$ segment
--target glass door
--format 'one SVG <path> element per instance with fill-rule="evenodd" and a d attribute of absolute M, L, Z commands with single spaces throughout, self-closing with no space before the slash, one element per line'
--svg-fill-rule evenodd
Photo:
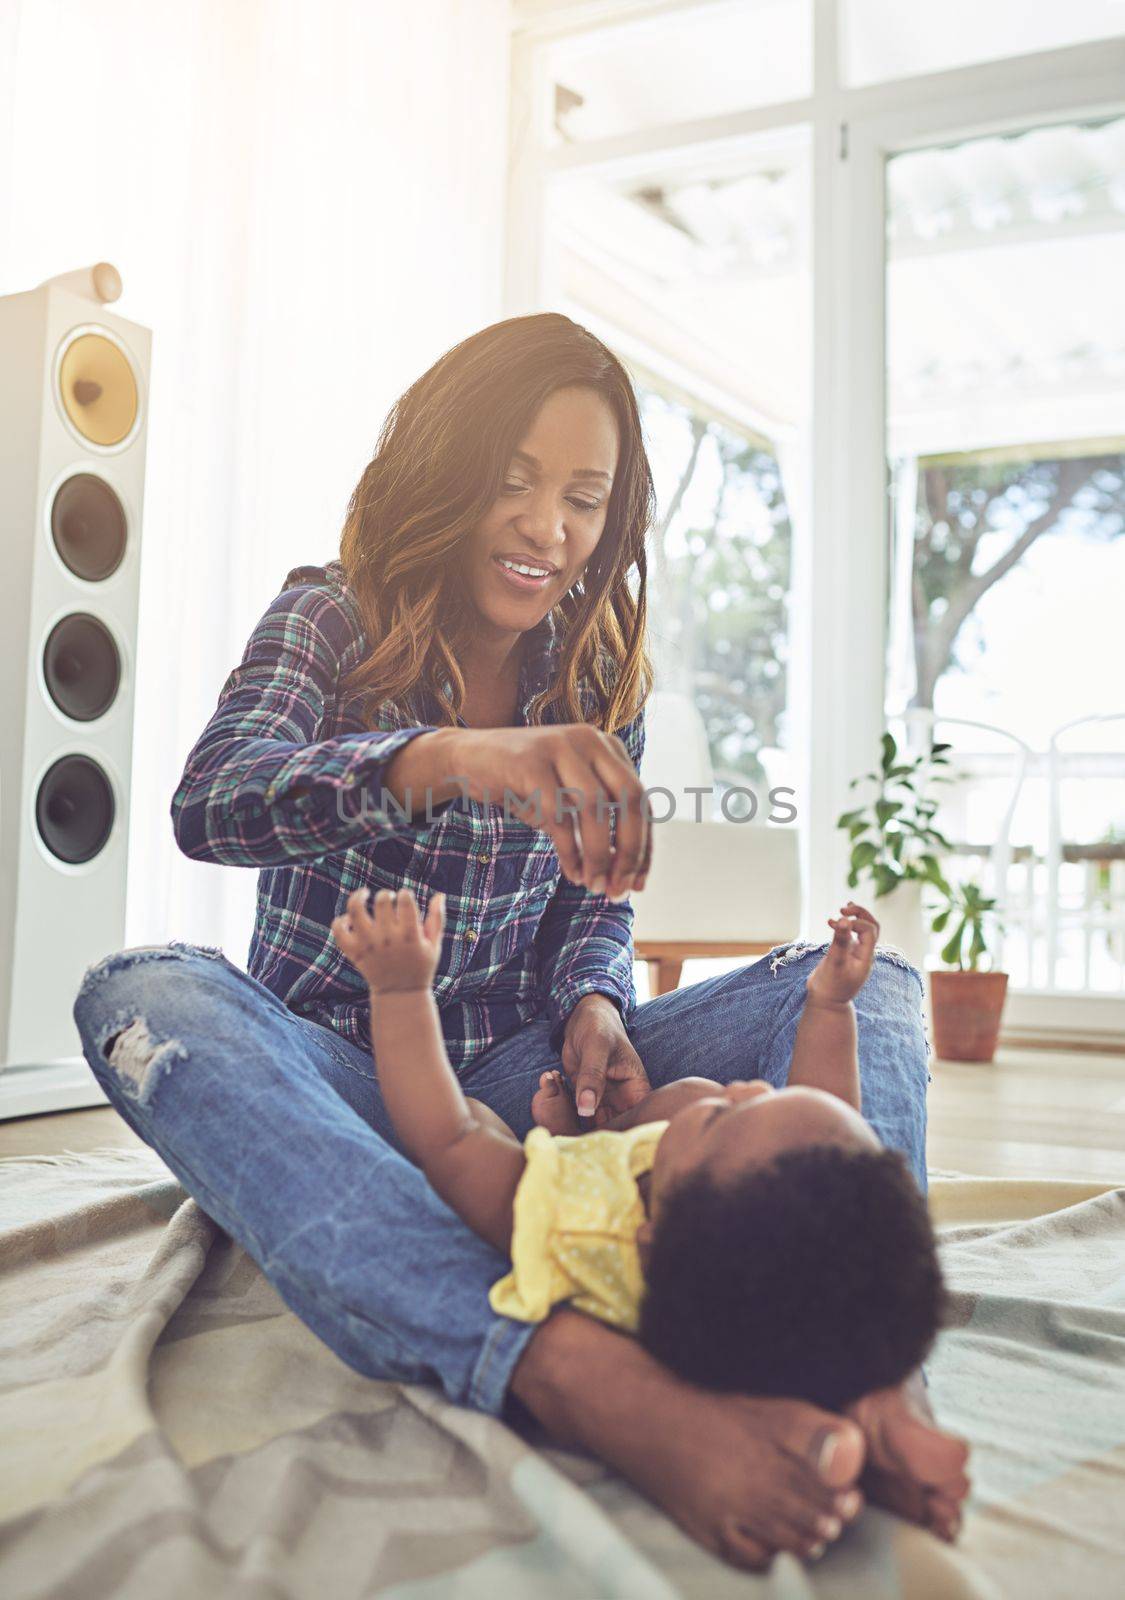
<path fill-rule="evenodd" d="M 1008 931 L 998 951 L 1015 988 L 1114 995 L 1125 991 L 1125 679 L 1120 617 L 1125 589 L 1125 154 L 1125 117 L 1049 125 L 894 155 L 887 164 L 887 431 L 892 510 L 886 709 L 921 747 L 932 733 L 952 745 L 958 782 L 945 794 L 941 826 L 953 845 L 951 876 L 979 881 L 999 900 Z"/>

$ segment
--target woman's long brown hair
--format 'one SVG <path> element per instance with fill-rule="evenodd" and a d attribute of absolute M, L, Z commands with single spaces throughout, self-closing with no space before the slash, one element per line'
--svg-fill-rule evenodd
<path fill-rule="evenodd" d="M 553 608 L 561 645 L 557 675 L 528 710 L 531 723 L 587 721 L 580 685 L 593 692 L 594 723 L 608 733 L 618 731 L 639 712 L 651 690 L 653 673 L 645 639 L 647 615 L 645 538 L 655 516 L 655 494 L 632 381 L 614 354 L 590 332 L 562 314 L 547 313 L 507 319 L 485 328 L 451 348 L 398 399 L 383 424 L 374 455 L 351 496 L 341 538 L 340 559 L 372 644 L 369 655 L 345 678 L 343 688 L 359 695 L 367 718 L 376 702 L 399 701 L 419 684 L 429 687 L 448 722 L 455 723 L 465 696 L 458 656 L 473 629 L 457 579 L 461 551 L 502 489 L 514 452 L 543 402 L 559 387 L 579 385 L 595 390 L 609 403 L 618 427 L 619 454 L 603 532 L 581 579 Z M 639 582 L 634 596 L 628 580 L 635 567 Z M 443 698 L 444 680 L 451 684 L 452 699 Z"/>

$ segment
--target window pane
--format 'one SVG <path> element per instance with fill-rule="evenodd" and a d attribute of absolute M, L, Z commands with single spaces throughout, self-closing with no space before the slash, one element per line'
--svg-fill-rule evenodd
<path fill-rule="evenodd" d="M 751 788 L 765 811 L 769 787 L 781 781 L 789 739 L 787 715 L 788 612 L 792 549 L 792 527 L 782 471 L 772 445 L 706 416 L 638 374 L 645 434 L 656 480 L 660 511 L 649 554 L 651 637 L 659 691 L 693 700 L 705 727 L 717 799 L 731 789 Z M 731 798 L 731 815 L 746 814 Z"/>
<path fill-rule="evenodd" d="M 801 97 L 811 90 L 811 0 L 734 0 L 602 29 L 556 46 L 550 58 L 555 90 L 556 134 L 559 142 L 584 141 Z"/>
<path fill-rule="evenodd" d="M 854 86 L 944 70 L 1125 34 L 1125 0 L 1009 0 L 943 0 L 942 4 L 903 5 L 902 0 L 842 0 L 842 71 L 845 82 Z"/>
<path fill-rule="evenodd" d="M 790 720 L 790 588 L 793 539 L 801 531 L 808 455 L 810 324 L 808 253 L 809 137 L 804 127 L 743 140 L 718 163 L 712 154 L 653 168 L 629 181 L 569 175 L 555 179 L 548 196 L 547 257 L 555 277 L 547 302 L 588 326 L 621 354 L 636 379 L 660 508 L 649 556 L 650 634 L 660 709 L 691 745 L 691 772 L 684 744 L 669 750 L 677 794 L 702 771 L 717 800 L 736 787 L 753 789 L 765 820 L 769 788 L 793 783 L 793 753 L 802 734 Z M 646 754 L 646 781 L 660 785 L 658 739 Z M 731 795 L 730 817 L 749 809 Z"/>
<path fill-rule="evenodd" d="M 977 877 L 1008 903 L 1010 934 L 1005 959 L 1016 985 L 1112 990 L 1120 986 L 1125 903 L 1118 891 L 1125 822 L 1125 698 L 1120 625 L 1125 579 L 1125 273 L 1125 118 L 1098 125 L 1059 126 L 896 157 L 888 165 L 888 414 L 893 546 L 888 705 L 955 746 L 962 778 L 944 799 L 942 829 L 954 843 L 952 876 Z"/>

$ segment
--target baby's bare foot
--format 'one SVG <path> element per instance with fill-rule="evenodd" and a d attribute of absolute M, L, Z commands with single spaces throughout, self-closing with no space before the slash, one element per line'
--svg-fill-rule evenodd
<path fill-rule="evenodd" d="M 576 1136 L 581 1132 L 575 1107 L 560 1070 L 548 1070 L 541 1075 L 539 1088 L 533 1098 L 531 1109 L 535 1123 L 546 1128 L 551 1134 Z"/>
<path fill-rule="evenodd" d="M 971 1487 L 966 1473 L 969 1451 L 964 1441 L 937 1428 L 920 1378 L 915 1374 L 900 1386 L 868 1395 L 847 1408 L 847 1413 L 863 1429 L 868 1450 L 863 1485 L 871 1500 L 951 1541 L 956 1537 L 962 1518 L 963 1503 Z"/>

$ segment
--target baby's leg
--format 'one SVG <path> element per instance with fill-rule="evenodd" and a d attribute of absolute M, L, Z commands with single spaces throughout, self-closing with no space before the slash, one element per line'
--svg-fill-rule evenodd
<path fill-rule="evenodd" d="M 515 1134 L 497 1113 L 482 1102 L 470 1096 L 465 1096 L 466 1103 L 477 1123 L 505 1136 L 518 1146 L 520 1142 Z"/>
<path fill-rule="evenodd" d="M 635 1105 L 620 1114 L 611 1115 L 600 1105 L 594 1118 L 580 1122 L 569 1087 L 560 1071 L 548 1071 L 541 1076 L 539 1089 L 532 1100 L 532 1114 L 536 1123 L 552 1133 L 572 1136 L 604 1128 L 620 1131 L 648 1122 L 668 1119 L 689 1104 L 701 1098 L 724 1092 L 722 1084 L 700 1077 L 685 1078 L 653 1090 Z"/>

